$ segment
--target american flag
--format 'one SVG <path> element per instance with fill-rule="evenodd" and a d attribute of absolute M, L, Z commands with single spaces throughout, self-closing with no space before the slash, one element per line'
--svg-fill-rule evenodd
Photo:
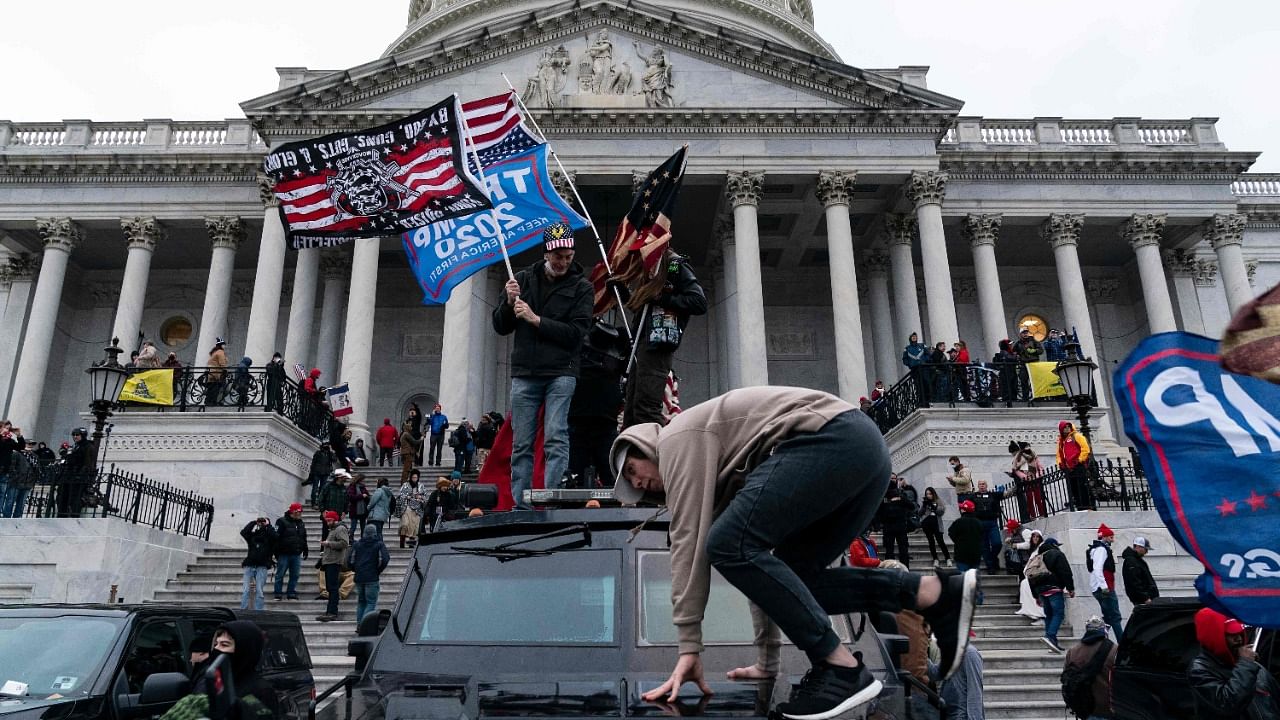
<path fill-rule="evenodd" d="M 463 115 L 470 130 L 481 165 L 485 167 L 519 153 L 533 148 L 540 144 L 528 131 L 512 91 L 504 94 L 462 103 Z M 469 150 L 467 154 L 468 167 L 472 173 L 478 173 Z"/>
<path fill-rule="evenodd" d="M 683 147 L 648 175 L 635 197 L 631 208 L 619 227 L 609 251 L 609 258 L 615 279 L 630 286 L 654 274 L 670 242 L 671 217 L 682 182 L 686 159 L 687 147 Z M 594 291 L 594 314 L 599 315 L 607 311 L 615 302 L 615 295 L 607 290 L 609 274 L 603 261 L 596 265 L 591 274 Z"/>

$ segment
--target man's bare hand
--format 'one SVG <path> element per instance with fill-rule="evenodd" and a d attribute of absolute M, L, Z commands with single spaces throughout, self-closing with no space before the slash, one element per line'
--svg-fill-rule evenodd
<path fill-rule="evenodd" d="M 519 298 L 520 294 L 520 288 L 519 284 L 516 280 L 512 279 L 505 284 L 504 289 L 507 295 L 508 304 L 514 305 Z"/>
<path fill-rule="evenodd" d="M 677 663 L 668 680 L 658 687 L 641 696 L 643 700 L 654 701 L 666 697 L 667 702 L 673 702 L 677 700 L 680 688 L 686 682 L 694 682 L 705 696 L 714 694 L 704 680 L 702 664 L 699 653 L 686 653 L 680 655 Z"/>
<path fill-rule="evenodd" d="M 1248 644 L 1241 647 L 1239 654 L 1239 658 L 1245 660 L 1257 661 L 1257 657 L 1256 653 Z"/>
<path fill-rule="evenodd" d="M 540 326 L 540 318 L 524 300 L 516 299 L 514 306 L 514 313 L 517 318 L 528 322 L 536 327 Z"/>
<path fill-rule="evenodd" d="M 737 668 L 727 671 L 726 675 L 729 680 L 737 681 L 772 680 L 776 675 L 767 671 L 758 664 L 750 666 Z"/>

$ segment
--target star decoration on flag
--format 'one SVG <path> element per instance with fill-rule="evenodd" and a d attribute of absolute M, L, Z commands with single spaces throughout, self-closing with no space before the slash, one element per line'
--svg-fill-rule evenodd
<path fill-rule="evenodd" d="M 1246 501 L 1252 511 L 1256 512 L 1267 507 L 1267 499 L 1265 495 L 1260 495 L 1254 489 L 1250 494 Z"/>
<path fill-rule="evenodd" d="M 1222 517 L 1236 514 L 1238 510 L 1236 510 L 1238 503 L 1229 500 L 1223 497 L 1222 503 L 1216 507 Z"/>

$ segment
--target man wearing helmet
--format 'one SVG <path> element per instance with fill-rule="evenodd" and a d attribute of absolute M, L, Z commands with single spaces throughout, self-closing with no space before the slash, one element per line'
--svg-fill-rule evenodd
<path fill-rule="evenodd" d="M 66 454 L 61 473 L 61 487 L 58 497 L 58 517 L 79 517 L 82 505 L 82 496 L 92 481 L 95 460 L 92 445 L 87 438 L 87 430 L 83 427 L 72 430 L 73 443 Z"/>

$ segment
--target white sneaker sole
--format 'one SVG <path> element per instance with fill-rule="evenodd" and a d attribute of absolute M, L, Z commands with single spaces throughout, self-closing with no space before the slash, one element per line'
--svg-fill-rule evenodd
<path fill-rule="evenodd" d="M 960 667 L 970 640 L 969 636 L 972 629 L 973 619 L 976 608 L 975 602 L 978 591 L 978 572 L 975 568 L 964 572 L 960 614 L 957 626 L 957 637 L 956 652 L 944 680 L 950 678 Z"/>
<path fill-rule="evenodd" d="M 797 715 L 781 713 L 782 717 L 792 720 L 828 720 L 869 702 L 879 696 L 884 685 L 877 678 L 868 686 L 832 709 L 821 713 L 806 715 Z"/>

